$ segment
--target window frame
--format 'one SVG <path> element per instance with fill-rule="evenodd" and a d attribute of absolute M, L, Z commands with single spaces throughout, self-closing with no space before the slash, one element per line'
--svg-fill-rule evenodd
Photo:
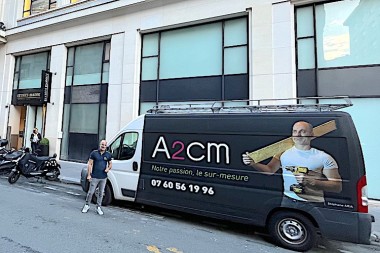
<path fill-rule="evenodd" d="M 332 3 L 344 2 L 340 0 L 332 0 L 312 3 L 303 5 L 295 6 L 294 11 L 295 22 L 294 23 L 296 54 L 296 88 L 298 97 L 334 96 L 346 96 L 362 98 L 380 98 L 380 89 L 376 84 L 379 77 L 380 63 L 370 64 L 360 64 L 360 61 L 356 64 L 340 66 L 319 66 L 318 57 L 318 48 L 322 45 L 318 45 L 321 35 L 317 33 L 317 15 L 316 13 L 317 7 Z M 302 23 L 302 19 L 297 19 L 297 12 L 299 9 L 312 7 L 313 18 L 313 34 L 308 36 L 299 36 L 297 27 L 298 23 Z M 314 44 L 313 52 L 314 58 L 314 68 L 300 68 L 299 40 L 312 39 Z M 366 78 L 360 78 L 360 76 L 366 76 Z M 356 84 L 361 83 L 360 87 Z"/>
<path fill-rule="evenodd" d="M 251 40 L 249 36 L 249 19 L 248 14 L 235 17 L 207 22 L 200 24 L 194 24 L 189 26 L 177 27 L 172 29 L 150 32 L 142 34 L 140 70 L 140 88 L 139 109 L 139 113 L 145 113 L 141 111 L 142 104 L 153 103 L 157 106 L 161 103 L 170 102 L 178 102 L 182 103 L 191 102 L 205 102 L 214 101 L 245 100 L 249 99 L 249 68 L 250 64 L 249 53 L 249 46 Z M 221 64 L 221 75 L 211 76 L 196 76 L 162 79 L 160 76 L 160 67 L 161 61 L 160 57 L 161 43 L 161 34 L 165 32 L 211 24 L 214 23 L 221 23 L 222 43 L 220 50 L 222 55 Z M 195 98 L 191 98 L 184 100 L 178 97 L 174 100 L 170 100 L 162 97 L 163 92 L 164 92 L 161 85 L 165 82 L 174 82 L 179 80 L 186 82 L 198 79 L 199 80 L 203 78 L 202 83 L 206 82 L 211 85 L 216 85 L 218 86 L 209 87 L 209 89 L 217 88 L 216 96 L 201 97 Z M 229 21 L 238 20 L 241 19 L 245 21 L 245 43 L 241 43 L 226 45 L 224 40 L 225 32 L 225 24 Z M 226 73 L 226 67 L 227 65 L 225 57 L 226 53 L 229 49 L 241 48 L 246 47 L 245 70 L 240 73 Z M 150 54 L 144 55 L 144 36 L 148 36 L 157 34 L 157 54 Z M 156 57 L 157 61 L 156 71 L 148 73 L 144 72 L 144 59 L 151 59 Z M 231 77 L 237 78 L 245 84 L 233 88 L 231 85 Z M 156 76 L 156 79 L 143 79 L 144 76 Z M 142 86 L 151 85 L 149 91 Z M 240 90 L 240 92 L 231 92 L 231 90 Z M 149 99 L 144 95 L 148 94 Z M 213 80 L 205 80 L 210 78 Z M 243 95 L 239 93 L 245 93 Z M 219 78 L 222 80 L 217 80 Z"/>
<path fill-rule="evenodd" d="M 111 59 L 105 59 L 106 51 L 106 47 L 111 53 L 111 40 L 105 40 L 97 41 L 85 44 L 79 44 L 73 45 L 67 48 L 67 53 L 65 79 L 64 106 L 64 116 L 67 120 L 62 122 L 62 131 L 64 134 L 63 139 L 66 140 L 61 142 L 61 152 L 60 156 L 62 160 L 72 160 L 68 151 L 69 149 L 70 134 L 76 134 L 70 131 L 71 124 L 72 110 L 71 106 L 78 104 L 90 104 L 99 106 L 98 117 L 97 133 L 92 135 L 96 135 L 98 140 L 105 138 L 107 121 L 106 122 L 107 112 L 108 90 L 109 81 L 105 82 L 103 76 L 104 64 L 109 63 Z M 101 77 L 98 83 L 74 85 L 74 81 L 76 58 L 75 52 L 77 48 L 93 44 L 97 44 L 102 43 L 101 53 L 102 57 L 99 62 L 101 65 L 100 73 Z M 86 101 L 80 101 L 73 96 L 73 92 L 84 92 L 86 95 L 86 91 L 91 90 L 89 86 L 93 86 L 99 92 L 99 96 L 96 100 L 97 93 Z M 69 72 L 72 76 L 68 76 Z M 69 69 L 72 69 L 71 73 Z"/>
<path fill-rule="evenodd" d="M 57 0 L 46 0 L 44 1 L 48 1 L 48 9 L 41 12 L 40 13 L 32 14 L 33 6 L 33 2 L 38 1 L 36 0 L 24 0 L 23 7 L 23 18 L 29 17 L 29 16 L 33 15 L 37 15 L 46 11 L 57 8 L 57 6 L 53 7 L 52 6 L 53 4 L 57 5 Z"/>
<path fill-rule="evenodd" d="M 47 53 L 46 65 L 45 69 L 46 71 L 50 71 L 50 65 L 51 51 L 41 51 L 43 52 L 38 52 L 30 54 L 28 54 L 17 56 L 15 58 L 15 62 L 13 78 L 13 83 L 12 88 L 13 90 L 17 90 L 20 89 L 20 82 L 21 74 L 22 58 L 26 56 L 29 56 L 38 54 L 42 54 Z M 14 85 L 16 80 L 16 74 L 17 76 L 17 84 L 16 88 Z M 29 88 L 21 88 L 24 89 L 31 89 Z"/>

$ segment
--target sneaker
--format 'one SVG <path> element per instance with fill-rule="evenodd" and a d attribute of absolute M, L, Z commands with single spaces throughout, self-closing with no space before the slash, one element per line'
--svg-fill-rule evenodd
<path fill-rule="evenodd" d="M 104 214 L 100 206 L 98 206 L 97 209 L 98 210 L 96 210 L 99 215 L 103 215 Z"/>
<path fill-rule="evenodd" d="M 87 213 L 90 208 L 91 207 L 87 204 L 85 204 L 82 210 L 82 213 Z"/>

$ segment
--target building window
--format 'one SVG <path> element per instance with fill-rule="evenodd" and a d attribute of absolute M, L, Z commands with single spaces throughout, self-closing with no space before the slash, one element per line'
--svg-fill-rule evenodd
<path fill-rule="evenodd" d="M 100 140 L 105 138 L 106 115 L 107 109 L 108 79 L 110 47 L 110 41 L 102 42 L 68 48 L 67 64 L 66 69 L 66 81 L 64 105 L 63 130 L 63 134 L 61 152 L 61 159 L 65 160 L 80 161 L 87 161 L 89 155 L 92 150 L 97 148 Z"/>
<path fill-rule="evenodd" d="M 374 0 L 346 0 L 303 6 L 296 9 L 297 67 L 298 96 L 320 96 L 339 95 L 362 96 L 380 96 L 380 86 L 376 85 L 380 77 L 380 35 L 379 31 L 380 27 L 380 1 Z"/>
<path fill-rule="evenodd" d="M 86 1 L 88 0 L 70 0 L 70 3 L 76 3 Z"/>
<path fill-rule="evenodd" d="M 26 89 L 41 88 L 41 76 L 42 70 L 49 70 L 50 52 L 43 52 L 39 53 L 21 56 L 16 57 L 16 62 L 15 67 L 13 88 L 14 90 L 19 89 Z"/>
<path fill-rule="evenodd" d="M 201 25 L 143 35 L 141 84 L 140 97 L 140 113 L 144 113 L 148 109 L 161 103 L 180 102 L 196 102 L 228 100 L 248 99 L 248 49 L 247 20 L 245 17 Z"/>
<path fill-rule="evenodd" d="M 28 17 L 28 16 L 36 14 L 47 11 L 48 10 L 53 9 L 57 7 L 57 1 L 55 0 L 24 0 L 24 6 L 23 13 L 23 17 Z"/>

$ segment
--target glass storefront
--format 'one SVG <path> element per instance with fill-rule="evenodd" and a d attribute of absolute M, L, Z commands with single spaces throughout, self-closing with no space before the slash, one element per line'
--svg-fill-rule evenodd
<path fill-rule="evenodd" d="M 66 81 L 64 105 L 64 109 L 63 126 L 62 130 L 63 134 L 61 148 L 61 159 L 75 161 L 87 161 L 89 155 L 92 150 L 97 148 L 100 140 L 105 138 L 108 85 L 109 59 L 110 41 L 72 47 L 68 48 L 68 54 L 66 72 Z"/>

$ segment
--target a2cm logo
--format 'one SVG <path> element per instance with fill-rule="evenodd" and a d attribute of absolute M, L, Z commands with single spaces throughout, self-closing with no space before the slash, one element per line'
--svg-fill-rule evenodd
<path fill-rule="evenodd" d="M 199 162 L 205 160 L 209 163 L 213 162 L 217 163 L 221 163 L 222 157 L 226 164 L 230 164 L 230 150 L 229 146 L 225 143 L 206 142 L 206 144 L 196 141 L 190 143 L 186 145 L 183 141 L 178 141 L 180 140 L 173 141 L 171 145 L 172 153 L 170 153 L 167 143 L 164 136 L 160 136 L 155 146 L 154 150 L 152 154 L 152 158 L 156 158 L 158 153 L 164 153 L 167 159 L 178 160 L 184 160 L 187 158 L 192 161 Z M 196 157 L 191 151 L 196 148 L 204 151 L 200 156 Z M 215 154 L 215 157 L 212 155 Z"/>

